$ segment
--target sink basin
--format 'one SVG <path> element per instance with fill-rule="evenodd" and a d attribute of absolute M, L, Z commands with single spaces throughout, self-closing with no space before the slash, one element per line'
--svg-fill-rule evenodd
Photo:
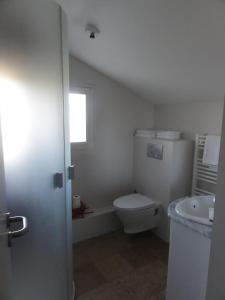
<path fill-rule="evenodd" d="M 208 225 L 212 225 L 212 221 L 209 220 L 209 209 L 214 207 L 215 200 L 215 196 L 194 196 L 192 197 L 188 197 L 184 199 L 177 203 L 175 209 L 176 213 L 186 219 L 191 220 L 198 223 Z"/>

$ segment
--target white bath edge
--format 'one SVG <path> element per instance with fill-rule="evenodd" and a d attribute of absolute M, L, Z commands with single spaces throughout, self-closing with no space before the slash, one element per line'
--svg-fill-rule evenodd
<path fill-rule="evenodd" d="M 90 209 L 93 213 L 88 214 L 83 218 L 78 219 L 74 219 L 72 223 L 72 237 L 73 243 L 76 243 L 87 240 L 91 238 L 103 235 L 107 233 L 115 231 L 121 228 L 122 226 L 118 218 L 117 217 L 114 209 L 113 206 L 106 206 L 106 207 Z"/>

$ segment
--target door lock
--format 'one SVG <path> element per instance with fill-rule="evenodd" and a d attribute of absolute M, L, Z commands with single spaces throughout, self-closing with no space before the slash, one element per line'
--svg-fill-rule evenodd
<path fill-rule="evenodd" d="M 63 173 L 55 173 L 54 176 L 54 187 L 58 188 L 62 188 L 63 186 Z"/>

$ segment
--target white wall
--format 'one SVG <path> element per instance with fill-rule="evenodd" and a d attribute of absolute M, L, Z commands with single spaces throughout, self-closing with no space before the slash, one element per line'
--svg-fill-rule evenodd
<path fill-rule="evenodd" d="M 78 193 L 91 207 L 97 207 L 111 204 L 116 197 L 133 191 L 133 133 L 136 128 L 149 128 L 153 126 L 153 106 L 148 102 L 135 95 L 115 82 L 81 62 L 70 56 L 70 86 L 78 85 L 85 86 L 93 86 L 94 90 L 94 132 L 93 143 L 85 150 L 76 150 L 72 148 L 72 161 L 75 165 L 75 179 L 73 183 L 73 189 L 74 193 Z"/>
<path fill-rule="evenodd" d="M 190 138 L 194 139 L 196 133 L 201 133 L 220 134 L 221 132 L 223 109 L 223 99 L 221 99 L 221 102 L 195 102 L 191 103 L 171 104 L 163 104 L 154 106 L 154 127 L 160 129 L 181 130 L 184 134 L 182 135 L 186 138 Z"/>
<path fill-rule="evenodd" d="M 179 130 L 183 132 L 184 138 L 189 138 L 194 139 L 196 133 L 203 133 L 220 134 L 222 122 L 223 102 L 199 102 L 175 104 L 168 104 L 152 105 L 121 86 L 112 80 L 71 56 L 70 59 L 70 86 L 78 85 L 83 86 L 91 86 L 94 90 L 94 111 L 93 109 L 94 120 L 93 125 L 94 129 L 93 142 L 86 150 L 76 150 L 72 148 L 72 161 L 76 166 L 76 175 L 73 185 L 73 192 L 81 195 L 84 200 L 92 207 L 100 207 L 106 205 L 111 204 L 114 198 L 133 191 L 133 180 L 132 175 L 133 167 L 133 133 L 136 128 L 148 128 L 153 127 L 163 129 Z"/>

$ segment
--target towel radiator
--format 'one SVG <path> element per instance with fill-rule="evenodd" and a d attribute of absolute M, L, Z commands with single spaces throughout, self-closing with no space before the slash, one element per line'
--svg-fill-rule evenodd
<path fill-rule="evenodd" d="M 213 166 L 205 164 L 203 164 L 203 156 L 206 138 L 207 134 L 196 134 L 195 146 L 194 161 L 193 171 L 192 190 L 192 195 L 212 195 L 216 193 L 216 188 L 218 172 L 218 166 Z"/>

